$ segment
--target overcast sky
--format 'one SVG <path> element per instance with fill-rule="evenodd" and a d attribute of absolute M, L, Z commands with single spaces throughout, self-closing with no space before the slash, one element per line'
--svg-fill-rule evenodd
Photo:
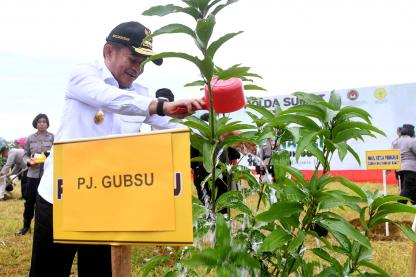
<path fill-rule="evenodd" d="M 240 0 L 218 14 L 213 40 L 226 33 L 244 30 L 242 34 L 225 44 L 216 57 L 216 64 L 224 68 L 237 63 L 252 67 L 252 71 L 264 77 L 258 84 L 268 89 L 268 94 L 289 94 L 295 91 L 315 92 L 329 90 L 416 82 L 416 39 L 414 32 L 416 25 L 416 0 L 345 0 Z M 190 17 L 182 14 L 162 17 L 145 17 L 140 14 L 153 5 L 173 3 L 181 6 L 181 1 L 138 0 L 96 1 L 74 0 L 2 0 L 0 12 L 0 104 L 0 136 L 10 140 L 36 132 L 30 125 L 36 113 L 47 113 L 50 119 L 50 131 L 55 132 L 59 124 L 67 76 L 76 62 L 100 58 L 105 37 L 114 26 L 123 21 L 136 20 L 153 30 L 173 22 L 184 23 L 193 27 L 194 23 Z M 138 80 L 153 91 L 162 87 L 170 87 L 177 97 L 198 97 L 202 94 L 197 89 L 183 89 L 183 84 L 198 79 L 198 73 L 193 65 L 177 59 L 167 59 L 161 68 L 149 63 L 143 75 Z M 187 35 L 167 35 L 154 38 L 154 50 L 158 52 L 165 51 L 183 51 L 197 54 L 196 47 Z M 246 93 L 250 95 L 262 95 L 266 92 Z"/>

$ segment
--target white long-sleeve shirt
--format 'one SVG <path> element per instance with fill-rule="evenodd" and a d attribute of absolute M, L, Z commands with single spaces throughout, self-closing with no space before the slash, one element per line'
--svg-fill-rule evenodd
<path fill-rule="evenodd" d="M 115 114 L 135 116 L 143 116 L 145 122 L 159 126 L 163 126 L 163 122 L 168 123 L 169 117 L 164 118 L 156 115 L 149 116 L 149 105 L 154 98 L 148 96 L 146 88 L 134 82 L 131 87 L 127 89 L 118 89 L 118 83 L 104 64 L 103 62 L 95 62 L 80 65 L 71 73 L 65 97 L 64 109 L 59 128 L 55 136 L 55 141 L 104 136 L 116 133 L 127 132 L 120 127 L 119 119 L 115 118 Z M 44 174 L 40 182 L 38 190 L 40 197 L 53 204 L 53 150 L 44 165 Z M 94 119 L 96 114 L 101 109 L 104 113 L 104 119 L 100 124 L 95 123 Z M 164 125 L 168 128 L 173 125 Z"/>

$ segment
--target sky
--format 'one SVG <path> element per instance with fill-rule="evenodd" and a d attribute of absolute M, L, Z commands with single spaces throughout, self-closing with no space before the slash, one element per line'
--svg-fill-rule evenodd
<path fill-rule="evenodd" d="M 212 41 L 226 33 L 240 31 L 245 31 L 227 43 L 220 49 L 214 60 L 217 65 L 225 68 L 239 62 L 264 78 L 255 83 L 266 88 L 267 92 L 245 92 L 250 96 L 288 94 L 298 91 L 312 92 L 416 82 L 416 37 L 414 33 L 416 25 L 416 0 L 406 0 L 241 0 L 227 7 L 217 15 Z M 0 12 L 0 136 L 10 140 L 36 132 L 30 124 L 37 113 L 46 113 L 51 121 L 49 131 L 55 132 L 59 126 L 67 78 L 75 63 L 102 58 L 102 45 L 110 30 L 121 22 L 135 20 L 154 30 L 171 23 L 182 23 L 193 28 L 195 24 L 191 17 L 183 14 L 147 17 L 140 14 L 154 5 L 170 4 L 183 5 L 180 0 L 119 0 L 115 1 L 55 0 L 3 0 Z M 191 63 L 177 59 L 166 59 L 161 67 L 151 64 L 146 65 L 145 72 L 137 81 L 154 91 L 162 87 L 171 88 L 177 98 L 199 97 L 203 94 L 196 88 L 183 88 L 184 84 L 198 79 L 198 71 Z M 155 52 L 172 51 L 181 51 L 197 55 L 197 48 L 188 36 L 178 34 L 159 36 L 153 42 Z"/>

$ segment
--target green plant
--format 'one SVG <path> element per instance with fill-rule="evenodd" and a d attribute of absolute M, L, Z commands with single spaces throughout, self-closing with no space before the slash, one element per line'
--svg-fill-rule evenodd
<path fill-rule="evenodd" d="M 342 107 L 340 96 L 332 91 L 328 102 L 313 94 L 298 92 L 294 94 L 305 103 L 283 110 L 277 106 L 274 111 L 252 105 L 247 105 L 253 124 L 231 122 L 228 117 L 221 117 L 214 112 L 211 99 L 208 124 L 192 115 L 182 122 L 191 129 L 191 144 L 203 154 L 199 159 L 210 174 L 205 180 L 212 192 L 209 205 L 205 207 L 195 200 L 194 207 L 195 235 L 200 236 L 215 230 L 215 245 L 203 245 L 198 248 L 186 248 L 177 255 L 176 267 L 167 274 L 198 274 L 192 268 L 199 267 L 207 268 L 207 272 L 214 270 L 218 276 L 238 276 L 244 274 L 267 276 L 387 276 L 386 272 L 371 262 L 371 244 L 367 236 L 378 224 L 389 222 L 397 224 L 386 217 L 390 214 L 399 212 L 416 213 L 416 209 L 396 202 L 404 198 L 397 196 L 385 196 L 377 192 L 368 192 L 343 177 L 331 176 L 330 161 L 335 153 L 342 161 L 349 153 L 360 163 L 359 156 L 349 144 L 351 139 L 364 141 L 365 136 L 385 135 L 382 131 L 371 124 L 371 116 L 363 109 L 352 107 Z M 214 75 L 222 79 L 237 77 L 246 82 L 245 89 L 262 89 L 252 83 L 251 77 L 261 77 L 249 72 L 249 68 L 238 65 L 223 69 L 214 64 L 215 54 L 223 44 L 242 32 L 227 34 L 210 43 L 218 12 L 237 0 L 183 0 L 184 7 L 173 5 L 155 6 L 142 14 L 163 16 L 173 13 L 182 13 L 192 16 L 196 21 L 196 27 L 192 28 L 178 23 L 166 25 L 153 33 L 148 38 L 164 34 L 181 33 L 191 37 L 201 52 L 200 57 L 178 52 L 166 52 L 150 57 L 146 62 L 161 58 L 181 58 L 189 61 L 197 66 L 202 79 L 186 85 L 206 86 L 212 97 L 211 81 Z M 296 160 L 305 155 L 316 157 L 315 173 L 309 181 L 303 174 L 291 166 L 288 152 L 276 148 L 271 159 L 275 176 L 272 182 L 260 182 L 255 179 L 248 168 L 239 164 L 231 166 L 218 160 L 218 156 L 229 147 L 238 143 L 251 143 L 259 145 L 267 138 L 274 138 L 276 145 L 291 142 L 297 145 Z M 217 198 L 214 180 L 230 173 L 236 183 L 244 179 L 249 187 L 245 192 L 230 191 Z M 361 229 L 357 229 L 336 213 L 337 209 L 349 209 L 360 217 Z M 259 201 L 255 209 L 251 209 L 245 204 L 247 197 L 257 194 Z M 327 188 L 331 182 L 339 182 L 352 193 Z M 399 226 L 405 235 L 415 242 L 416 236 L 409 227 Z M 309 237 L 319 240 L 321 245 L 311 248 L 304 244 Z M 146 273 L 167 258 L 157 257 L 146 268 Z M 222 135 L 239 130 L 243 132 L 238 135 L 220 139 Z M 217 211 L 228 208 L 226 219 Z M 265 210 L 259 213 L 262 202 Z M 329 233 L 327 239 L 322 233 Z"/>

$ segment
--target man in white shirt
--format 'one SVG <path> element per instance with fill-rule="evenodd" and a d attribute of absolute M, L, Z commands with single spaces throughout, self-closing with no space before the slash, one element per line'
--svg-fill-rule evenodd
<path fill-rule="evenodd" d="M 170 122 L 171 117 L 161 116 L 156 115 L 144 116 L 133 116 L 129 115 L 115 114 L 114 117 L 113 133 L 118 134 L 137 133 L 141 131 L 141 127 L 143 123 L 150 125 L 153 128 L 150 130 L 159 130 L 177 128 L 185 127 L 179 123 Z M 153 97 L 153 96 L 146 87 L 142 87 L 134 92 L 140 95 L 148 97 Z M 155 94 L 156 98 L 162 98 L 158 96 L 158 92 L 164 91 L 169 91 L 173 98 L 173 93 L 168 89 L 158 89 Z M 173 101 L 173 99 L 164 97 L 165 100 L 171 102 Z"/>
<path fill-rule="evenodd" d="M 67 90 L 65 96 L 65 104 L 60 126 L 55 137 L 55 141 L 73 139 L 104 136 L 114 134 L 115 114 L 151 117 L 156 114 L 162 116 L 169 114 L 178 107 L 185 107 L 188 113 L 192 113 L 193 109 L 201 109 L 204 100 L 196 99 L 183 99 L 172 102 L 145 96 L 138 93 L 144 88 L 134 82 L 144 71 L 139 67 L 146 57 L 153 55 L 151 41 L 142 41 L 151 31 L 138 22 L 126 22 L 116 26 L 110 33 L 103 48 L 104 61 L 79 65 L 70 76 Z M 111 276 L 111 246 L 95 245 L 74 245 L 53 243 L 52 216 L 53 192 L 53 152 L 49 157 L 45 162 L 44 173 L 38 189 L 39 195 L 36 205 L 36 212 L 30 276 L 69 276 L 74 256 L 78 251 L 78 276 Z M 163 60 L 155 60 L 155 64 L 160 65 Z M 175 115 L 175 117 L 183 117 L 187 115 Z"/>

